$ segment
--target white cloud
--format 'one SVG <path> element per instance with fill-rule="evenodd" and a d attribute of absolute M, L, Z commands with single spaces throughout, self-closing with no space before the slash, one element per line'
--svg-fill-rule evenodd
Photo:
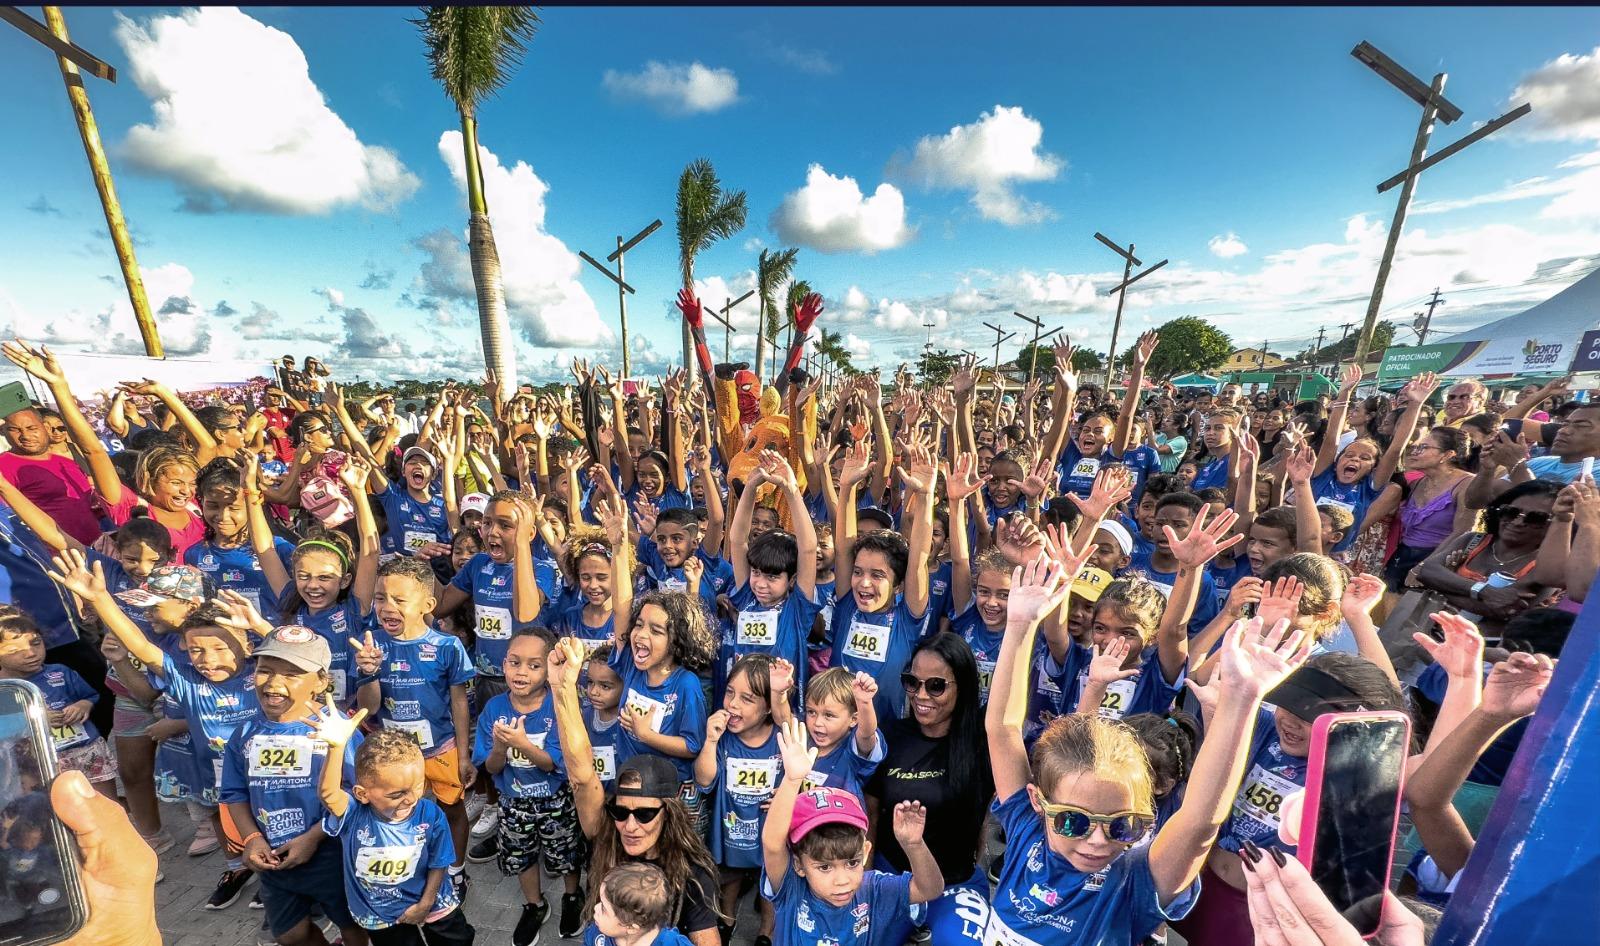
<path fill-rule="evenodd" d="M 1026 115 L 1020 107 L 996 106 L 992 111 L 983 113 L 975 123 L 954 126 L 944 135 L 923 137 L 916 145 L 904 172 L 912 179 L 930 187 L 972 190 L 971 202 L 983 217 L 1011 226 L 1039 222 L 1053 216 L 1051 209 L 1016 194 L 1014 184 L 1054 179 L 1066 166 L 1066 160 L 1040 149 L 1043 131 L 1042 123 Z"/>
<path fill-rule="evenodd" d="M 950 315 L 946 309 L 927 305 L 913 305 L 902 301 L 884 298 L 873 299 L 857 286 L 851 285 L 838 303 L 830 302 L 822 317 L 824 322 L 867 325 L 887 332 L 900 333 L 914 330 L 920 333 L 925 331 L 925 322 L 933 322 L 936 328 L 942 328 L 948 324 Z"/>
<path fill-rule="evenodd" d="M 638 72 L 627 73 L 608 69 L 603 75 L 602 86 L 616 98 L 641 100 L 667 115 L 689 115 L 715 111 L 738 102 L 738 79 L 731 70 L 724 68 L 710 68 L 697 61 L 690 63 L 665 63 L 651 60 Z"/>
<path fill-rule="evenodd" d="M 115 34 L 127 55 L 131 77 L 151 101 L 155 122 L 131 127 L 122 149 L 137 168 L 174 180 L 185 195 L 185 208 L 201 212 L 236 210 L 315 215 L 350 205 L 386 210 L 410 196 L 420 184 L 391 149 L 365 144 L 329 106 L 311 77 L 305 56 L 291 36 L 249 17 L 236 8 L 204 7 L 156 17 L 141 25 L 119 15 Z"/>
<path fill-rule="evenodd" d="M 913 235 L 906 225 L 904 200 L 899 188 L 881 182 L 871 197 L 865 197 L 854 177 L 834 177 L 819 164 L 811 164 L 803 188 L 786 195 L 769 223 L 782 242 L 797 244 L 828 253 L 858 251 L 870 253 L 903 245 Z"/>
<path fill-rule="evenodd" d="M 509 167 L 480 143 L 479 158 L 502 271 L 502 280 L 511 322 L 532 345 L 563 347 L 591 345 L 610 340 L 612 333 L 578 279 L 581 263 L 576 254 L 545 229 L 547 185 L 526 162 L 519 161 Z M 434 231 L 416 242 L 428 256 L 421 267 L 421 281 L 429 294 L 458 299 L 476 298 L 466 242 L 445 231 Z M 462 193 L 467 185 L 461 132 L 453 130 L 442 133 L 438 146 L 441 157 Z"/>
<path fill-rule="evenodd" d="M 1225 234 L 1216 235 L 1208 241 L 1208 248 L 1213 255 L 1223 259 L 1229 259 L 1248 253 L 1248 247 L 1236 234 L 1231 231 Z"/>
<path fill-rule="evenodd" d="M 856 367 L 870 367 L 872 363 L 872 342 L 853 333 L 846 333 L 842 342 L 843 347 L 848 351 Z"/>
<path fill-rule="evenodd" d="M 1600 45 L 1583 55 L 1564 54 L 1545 64 L 1521 80 L 1512 93 L 1511 99 L 1516 102 L 1526 101 L 1533 106 L 1532 119 L 1537 136 L 1563 139 L 1600 139 Z"/>

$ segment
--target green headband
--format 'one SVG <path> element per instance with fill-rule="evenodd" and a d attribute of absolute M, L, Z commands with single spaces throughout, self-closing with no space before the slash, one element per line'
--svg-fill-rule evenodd
<path fill-rule="evenodd" d="M 311 547 L 323 548 L 333 552 L 339 558 L 345 571 L 350 571 L 350 563 L 347 555 L 343 549 L 334 543 L 321 539 L 310 539 L 300 542 L 296 550 Z"/>

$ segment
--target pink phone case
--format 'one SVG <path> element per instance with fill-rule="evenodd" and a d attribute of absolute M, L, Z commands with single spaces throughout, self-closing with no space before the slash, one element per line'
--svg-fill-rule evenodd
<path fill-rule="evenodd" d="M 1405 714 L 1392 711 L 1374 712 L 1347 712 L 1322 714 L 1314 722 L 1308 757 L 1308 768 L 1305 786 L 1297 848 L 1297 858 L 1309 871 L 1314 863 L 1314 848 L 1328 735 L 1331 728 L 1344 723 L 1366 720 L 1396 720 L 1404 726 L 1409 738 L 1410 720 Z M 1400 790 L 1397 794 L 1395 808 L 1390 814 L 1390 850 L 1394 846 L 1404 794 L 1405 772 L 1403 766 L 1400 775 Z M 1390 880 L 1390 868 L 1386 866 L 1384 887 L 1388 888 Z"/>

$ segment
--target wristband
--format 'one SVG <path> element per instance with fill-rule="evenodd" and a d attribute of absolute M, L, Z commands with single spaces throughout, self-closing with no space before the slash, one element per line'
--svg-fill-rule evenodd
<path fill-rule="evenodd" d="M 240 849 L 246 848 L 251 841 L 258 838 L 263 838 L 261 831 L 256 831 L 243 838 L 240 842 Z"/>

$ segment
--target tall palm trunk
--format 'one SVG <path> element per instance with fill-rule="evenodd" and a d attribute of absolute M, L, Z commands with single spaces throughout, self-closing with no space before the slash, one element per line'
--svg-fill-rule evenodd
<path fill-rule="evenodd" d="M 494 372 L 500 398 L 503 402 L 516 393 L 518 382 L 513 348 L 510 342 L 509 319 L 504 295 L 501 264 L 487 211 L 474 119 L 463 114 L 462 126 L 469 209 L 469 252 L 479 314 L 480 330 L 485 362 Z"/>

